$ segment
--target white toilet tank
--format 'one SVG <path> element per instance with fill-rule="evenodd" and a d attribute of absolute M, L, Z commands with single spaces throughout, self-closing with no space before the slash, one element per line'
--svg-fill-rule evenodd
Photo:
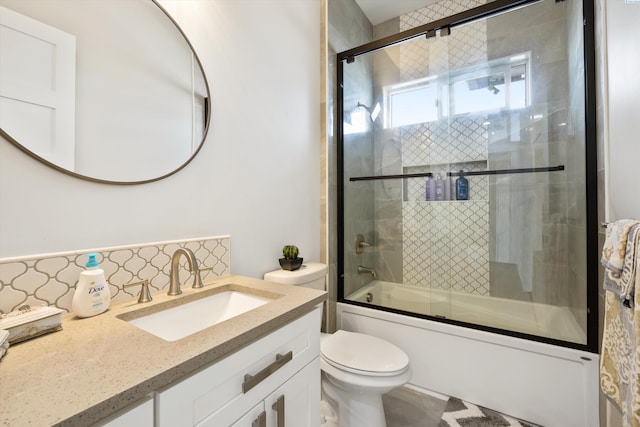
<path fill-rule="evenodd" d="M 295 271 L 291 271 L 280 269 L 275 271 L 269 272 L 264 275 L 264 280 L 273 282 L 305 287 L 325 291 L 325 278 L 327 271 L 327 267 L 325 264 L 313 262 L 308 262 L 303 264 L 301 268 Z"/>

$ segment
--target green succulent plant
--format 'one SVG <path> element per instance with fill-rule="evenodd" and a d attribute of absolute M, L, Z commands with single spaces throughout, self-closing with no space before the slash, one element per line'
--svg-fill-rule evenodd
<path fill-rule="evenodd" d="M 284 258 L 289 259 L 295 259 L 298 257 L 299 251 L 297 246 L 293 245 L 285 245 L 282 250 L 282 251 Z"/>

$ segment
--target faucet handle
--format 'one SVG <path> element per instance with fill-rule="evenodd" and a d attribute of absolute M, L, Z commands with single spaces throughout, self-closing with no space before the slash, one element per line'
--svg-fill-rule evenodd
<path fill-rule="evenodd" d="M 201 271 L 205 269 L 195 268 L 194 271 L 194 279 L 193 283 L 192 288 L 196 289 L 203 288 L 203 285 L 201 277 Z"/>
<path fill-rule="evenodd" d="M 152 299 L 150 292 L 149 286 L 149 282 L 148 278 L 143 280 L 123 285 L 123 289 L 141 284 L 141 288 L 138 300 L 138 303 L 143 303 L 150 302 Z"/>
<path fill-rule="evenodd" d="M 365 248 L 373 246 L 370 243 L 366 242 L 364 237 L 361 233 L 356 236 L 355 246 L 356 250 L 356 254 L 361 254 L 364 252 Z"/>
<path fill-rule="evenodd" d="M 213 270 L 213 267 L 200 267 L 195 270 L 194 275 L 195 275 L 194 280 L 194 284 L 193 282 L 192 288 L 196 289 L 201 288 L 204 286 L 202 280 L 202 272 L 209 270 Z"/>

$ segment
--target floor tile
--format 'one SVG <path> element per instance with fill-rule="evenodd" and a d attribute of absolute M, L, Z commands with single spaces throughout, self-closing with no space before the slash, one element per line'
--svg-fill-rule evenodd
<path fill-rule="evenodd" d="M 405 387 L 401 387 L 383 395 L 383 403 L 387 427 L 437 427 L 447 402 L 447 401 L 425 394 L 416 391 Z"/>

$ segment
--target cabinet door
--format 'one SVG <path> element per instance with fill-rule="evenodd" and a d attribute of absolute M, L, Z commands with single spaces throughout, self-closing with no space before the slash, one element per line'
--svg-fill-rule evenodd
<path fill-rule="evenodd" d="M 154 406 L 152 397 L 149 397 L 143 401 L 121 411 L 116 414 L 105 419 L 95 424 L 94 427 L 128 427 L 132 426 L 141 427 L 154 427 Z"/>
<path fill-rule="evenodd" d="M 268 397 L 265 401 L 265 409 L 267 413 L 267 427 L 318 427 L 320 423 L 320 402 L 321 396 L 320 373 L 320 359 L 317 357 Z"/>
<path fill-rule="evenodd" d="M 266 415 L 265 411 L 264 402 L 260 402 L 260 404 L 256 406 L 249 411 L 243 416 L 231 425 L 230 427 L 266 427 Z"/>

